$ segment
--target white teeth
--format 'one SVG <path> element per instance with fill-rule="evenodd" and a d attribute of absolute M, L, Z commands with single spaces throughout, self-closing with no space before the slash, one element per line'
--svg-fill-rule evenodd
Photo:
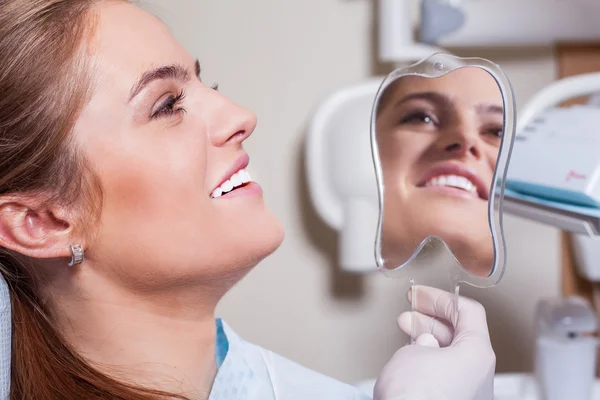
<path fill-rule="evenodd" d="M 231 177 L 229 181 L 231 182 L 233 188 L 241 185 L 242 184 L 242 180 L 238 172 Z"/>
<path fill-rule="evenodd" d="M 473 193 L 477 193 L 477 189 L 475 185 L 467 178 L 462 176 L 452 175 L 448 175 L 444 176 L 438 176 L 433 178 L 425 184 L 426 187 L 437 186 L 444 186 L 453 187 L 465 190 Z"/>
<path fill-rule="evenodd" d="M 226 193 L 232 190 L 234 187 L 233 183 L 229 180 L 227 180 L 220 186 L 222 189 L 224 193 Z"/>
<path fill-rule="evenodd" d="M 211 193 L 210 197 L 217 198 L 228 192 L 232 191 L 233 189 L 251 181 L 251 178 L 249 174 L 246 170 L 242 169 L 233 175 L 227 180 L 223 183 Z"/>
<path fill-rule="evenodd" d="M 247 183 L 251 181 L 250 175 L 244 170 L 242 170 L 237 173 L 240 178 L 242 183 Z"/>

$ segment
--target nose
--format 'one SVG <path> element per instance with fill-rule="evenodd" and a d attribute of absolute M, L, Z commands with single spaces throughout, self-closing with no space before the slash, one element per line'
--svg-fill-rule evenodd
<path fill-rule="evenodd" d="M 240 144 L 252 134 L 256 126 L 257 122 L 256 115 L 251 111 L 235 103 L 227 98 L 223 94 L 216 93 L 217 97 L 213 116 L 214 118 L 211 124 L 209 139 L 214 146 L 220 147 L 229 144 Z"/>
<path fill-rule="evenodd" d="M 455 158 L 473 157 L 477 159 L 482 158 L 482 140 L 476 127 L 465 124 L 461 124 L 461 125 L 453 127 L 449 130 L 441 133 L 439 144 L 440 150 L 447 153 L 451 153 Z"/>

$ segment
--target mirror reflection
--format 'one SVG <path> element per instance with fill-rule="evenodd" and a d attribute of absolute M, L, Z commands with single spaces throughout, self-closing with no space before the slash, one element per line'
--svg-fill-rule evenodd
<path fill-rule="evenodd" d="M 435 79 L 414 75 L 400 77 L 382 91 L 375 114 L 375 133 L 381 166 L 383 189 L 383 216 L 381 236 L 381 255 L 386 269 L 395 269 L 404 265 L 415 253 L 424 240 L 432 236 L 441 238 L 461 265 L 471 273 L 483 277 L 491 275 L 494 262 L 494 247 L 489 220 L 489 198 L 503 133 L 503 104 L 501 91 L 493 76 L 483 69 L 476 67 L 462 67 Z"/>

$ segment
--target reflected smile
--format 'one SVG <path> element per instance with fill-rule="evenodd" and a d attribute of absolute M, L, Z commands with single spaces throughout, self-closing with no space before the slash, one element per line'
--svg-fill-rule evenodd
<path fill-rule="evenodd" d="M 436 190 L 449 195 L 454 195 L 465 198 L 477 198 L 487 201 L 489 198 L 489 188 L 474 170 L 464 165 L 454 162 L 447 162 L 438 165 L 430 169 L 421 179 L 417 184 L 417 187 L 432 190 Z"/>
<path fill-rule="evenodd" d="M 454 175 L 442 175 L 433 178 L 428 181 L 424 184 L 424 187 L 451 187 L 461 189 L 473 193 L 477 196 L 477 188 L 474 183 L 467 178 L 462 176 Z"/>

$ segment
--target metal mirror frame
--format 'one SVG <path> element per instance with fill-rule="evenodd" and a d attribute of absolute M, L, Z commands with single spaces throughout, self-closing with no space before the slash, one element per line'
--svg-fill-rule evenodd
<path fill-rule="evenodd" d="M 379 216 L 375 244 L 375 256 L 378 269 L 388 276 L 393 277 L 405 276 L 409 278 L 410 274 L 401 272 L 427 244 L 427 239 L 417 246 L 410 258 L 401 265 L 391 269 L 386 269 L 381 253 L 382 235 L 384 212 L 384 188 L 378 145 L 376 135 L 376 116 L 381 96 L 386 89 L 399 78 L 407 76 L 418 76 L 428 78 L 439 78 L 453 71 L 467 67 L 475 67 L 487 71 L 494 79 L 500 88 L 503 104 L 503 136 L 493 177 L 488 206 L 488 223 L 491 231 L 494 250 L 494 262 L 491 274 L 486 277 L 476 275 L 463 268 L 454 255 L 455 265 L 450 267 L 450 279 L 452 284 L 457 285 L 463 282 L 479 288 L 491 287 L 499 283 L 505 272 L 507 254 L 504 235 L 502 206 L 504 195 L 505 183 L 516 130 L 516 109 L 513 90 L 510 81 L 498 65 L 486 59 L 461 57 L 445 53 L 436 53 L 412 65 L 396 69 L 385 77 L 376 94 L 371 114 L 370 133 L 372 155 L 375 168 L 379 202 Z M 453 254 L 446 244 L 446 251 Z"/>

